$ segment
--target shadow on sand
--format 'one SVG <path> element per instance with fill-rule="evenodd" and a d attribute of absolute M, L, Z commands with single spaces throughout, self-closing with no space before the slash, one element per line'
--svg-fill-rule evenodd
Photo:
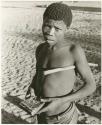
<path fill-rule="evenodd" d="M 96 111 L 95 110 L 90 108 L 90 107 L 82 105 L 77 103 L 76 105 L 78 109 L 82 112 L 88 113 L 87 114 L 97 118 L 101 120 L 101 113 Z"/>
<path fill-rule="evenodd" d="M 3 109 L 3 108 L 1 113 L 2 113 L 2 124 L 31 124 L 30 123 L 20 118 L 20 116 L 17 117 L 17 116 L 14 115 L 13 113 L 9 113 Z M 16 105 L 17 107 L 21 108 L 21 106 L 19 104 L 22 100 L 16 96 L 10 96 L 10 95 L 7 95 L 6 97 L 3 98 L 6 99 L 8 101 L 13 104 Z M 33 119 L 32 119 L 33 120 Z M 33 121 L 32 122 L 33 122 Z"/>
<path fill-rule="evenodd" d="M 19 117 L 15 116 L 14 114 L 6 112 L 4 109 L 1 111 L 2 117 L 2 124 L 30 124 L 24 120 L 23 120 Z"/>

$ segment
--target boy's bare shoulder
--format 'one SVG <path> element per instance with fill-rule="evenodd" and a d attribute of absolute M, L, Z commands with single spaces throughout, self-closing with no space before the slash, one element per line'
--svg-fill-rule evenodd
<path fill-rule="evenodd" d="M 85 56 L 85 54 L 83 48 L 78 44 L 73 44 L 71 47 L 71 52 L 72 52 L 74 57 L 76 58 L 74 59 L 78 59 L 84 56 Z"/>
<path fill-rule="evenodd" d="M 83 51 L 83 48 L 78 44 L 72 44 L 71 47 L 72 52 L 79 52 Z"/>
<path fill-rule="evenodd" d="M 41 45 L 40 43 L 36 49 L 36 52 L 39 52 L 42 48 L 46 46 L 46 43 L 41 43 Z"/>
<path fill-rule="evenodd" d="M 38 56 L 40 52 L 46 45 L 46 43 L 41 43 L 41 45 L 40 43 L 36 49 L 36 58 Z"/>

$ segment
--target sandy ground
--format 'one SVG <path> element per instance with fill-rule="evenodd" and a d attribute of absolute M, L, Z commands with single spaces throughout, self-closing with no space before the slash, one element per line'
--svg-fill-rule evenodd
<path fill-rule="evenodd" d="M 2 14 L 3 12 L 2 19 L 2 123 L 11 124 L 35 123 L 36 119 L 36 117 L 32 117 L 19 106 L 19 102 L 23 99 L 27 90 L 27 88 L 31 82 L 33 77 L 35 73 L 35 66 L 36 62 L 35 57 L 35 52 L 37 45 L 43 41 L 42 32 L 41 34 L 42 15 L 44 11 L 44 8 L 39 8 L 35 7 L 27 8 L 27 5 L 26 5 L 22 8 L 2 8 Z M 87 124 L 99 124 L 101 121 L 101 82 L 100 67 L 101 43 L 100 33 L 101 29 L 100 12 L 93 12 L 75 11 L 74 9 L 73 14 L 73 22 L 69 31 L 67 35 L 66 34 L 66 39 L 69 39 L 75 42 L 80 42 L 86 53 L 87 58 L 89 62 L 97 63 L 99 66 L 96 68 L 91 68 L 93 72 L 97 87 L 96 91 L 91 95 L 82 100 L 77 101 L 77 107 L 79 108 L 80 112 L 78 123 Z M 83 83 L 79 76 L 78 78 L 75 89 L 79 88 Z"/>

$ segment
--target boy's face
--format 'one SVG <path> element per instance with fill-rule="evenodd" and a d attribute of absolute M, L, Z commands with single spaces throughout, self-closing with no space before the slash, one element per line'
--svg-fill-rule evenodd
<path fill-rule="evenodd" d="M 45 40 L 49 45 L 53 45 L 62 43 L 64 40 L 64 36 L 68 28 L 67 28 L 66 24 L 62 21 L 58 21 L 50 19 L 45 19 L 47 20 L 44 20 L 42 28 L 43 35 Z"/>

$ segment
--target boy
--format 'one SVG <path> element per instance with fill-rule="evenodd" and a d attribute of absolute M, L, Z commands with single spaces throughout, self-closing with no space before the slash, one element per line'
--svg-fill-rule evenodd
<path fill-rule="evenodd" d="M 78 115 L 77 110 L 75 106 L 74 101 L 85 97 L 89 95 L 93 92 L 94 92 L 96 87 L 95 84 L 92 73 L 89 67 L 83 50 L 80 46 L 75 44 L 70 41 L 65 41 L 64 37 L 72 21 L 72 14 L 71 10 L 67 5 L 60 3 L 52 3 L 52 4 L 48 6 L 44 13 L 43 17 L 43 21 L 42 30 L 45 41 L 46 42 L 41 44 L 37 47 L 36 54 L 36 61 L 37 59 L 36 68 L 36 74 L 28 90 L 26 97 L 29 97 L 29 95 L 34 96 L 34 92 L 37 97 L 41 99 L 42 102 L 45 102 L 45 106 L 38 112 L 38 119 L 39 123 L 56 124 L 75 124 L 77 123 Z M 74 84 L 76 80 L 76 76 L 74 68 L 75 67 L 82 77 L 85 82 L 85 85 L 79 90 L 75 92 L 73 92 L 73 90 Z M 59 69 L 56 68 L 61 68 L 65 70 L 57 71 Z"/>

